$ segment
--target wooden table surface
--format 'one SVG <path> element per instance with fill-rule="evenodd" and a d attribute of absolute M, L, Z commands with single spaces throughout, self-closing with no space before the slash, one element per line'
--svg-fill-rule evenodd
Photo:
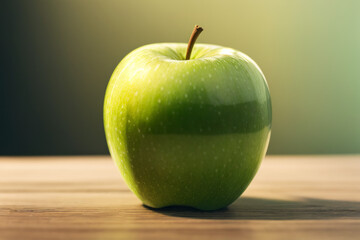
<path fill-rule="evenodd" d="M 57 239 L 84 239 L 88 240 L 129 239 L 270 239 L 360 239 L 360 156 L 270 156 L 265 159 L 256 177 L 242 197 L 226 209 L 213 212 L 203 212 L 185 208 L 168 208 L 160 210 L 152 210 L 143 206 L 125 185 L 110 157 L 0 157 L 0 239 L 28 240 Z"/>

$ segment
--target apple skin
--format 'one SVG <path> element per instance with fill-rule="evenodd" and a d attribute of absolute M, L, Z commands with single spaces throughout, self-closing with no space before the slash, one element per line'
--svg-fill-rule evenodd
<path fill-rule="evenodd" d="M 143 46 L 131 52 L 118 65 L 110 79 L 106 92 L 104 104 L 104 124 L 107 142 L 111 155 L 128 186 L 145 205 L 154 208 L 170 206 L 188 206 L 202 210 L 214 210 L 226 207 L 238 198 L 247 187 L 255 175 L 266 152 L 270 138 L 272 113 L 270 95 L 264 75 L 254 61 L 244 54 L 233 49 L 209 44 L 195 44 L 190 60 L 184 60 L 187 44 L 177 43 L 162 43 Z"/>

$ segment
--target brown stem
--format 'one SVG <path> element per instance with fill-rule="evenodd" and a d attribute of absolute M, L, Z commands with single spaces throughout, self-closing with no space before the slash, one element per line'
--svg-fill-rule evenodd
<path fill-rule="evenodd" d="M 190 59 L 191 53 L 196 40 L 200 34 L 203 30 L 203 28 L 198 26 L 197 24 L 194 28 L 194 29 L 189 40 L 186 54 L 186 58 L 184 59 L 188 60 Z"/>

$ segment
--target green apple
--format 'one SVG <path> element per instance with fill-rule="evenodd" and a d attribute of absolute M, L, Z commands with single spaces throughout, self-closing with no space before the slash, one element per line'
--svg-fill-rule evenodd
<path fill-rule="evenodd" d="M 270 136 L 271 124 L 271 102 L 268 87 L 264 76 L 257 64 L 246 55 L 234 49 L 208 44 L 195 44 L 188 45 L 181 43 L 164 43 L 147 45 L 134 50 L 123 59 L 112 74 L 106 92 L 104 104 L 104 126 L 109 150 L 127 185 L 145 205 L 155 208 L 178 205 L 191 207 L 203 210 L 214 210 L 228 206 L 240 196 L 252 180 L 266 152 Z M 191 57 L 188 61 L 184 54 L 190 50 Z"/>

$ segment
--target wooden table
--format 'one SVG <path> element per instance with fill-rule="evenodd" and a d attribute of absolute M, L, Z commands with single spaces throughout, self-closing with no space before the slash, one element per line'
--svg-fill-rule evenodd
<path fill-rule="evenodd" d="M 14 239 L 18 240 L 37 239 L 84 239 L 88 240 L 127 239 L 264 239 L 284 239 L 288 240 L 301 239 L 360 239 L 360 156 L 270 156 L 265 159 L 256 177 L 243 196 L 228 208 L 213 212 L 202 212 L 185 208 L 170 208 L 159 210 L 152 210 L 143 206 L 124 184 L 110 157 L 0 157 L 0 240 Z"/>

